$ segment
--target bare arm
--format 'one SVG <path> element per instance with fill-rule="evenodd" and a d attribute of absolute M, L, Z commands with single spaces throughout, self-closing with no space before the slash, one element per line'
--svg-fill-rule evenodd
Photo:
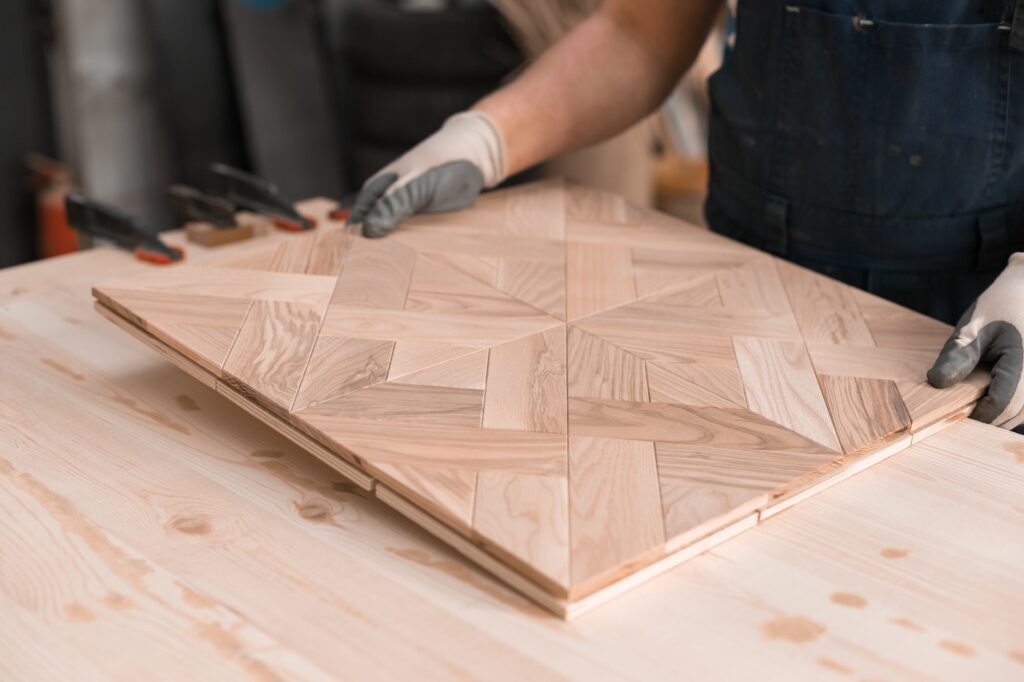
<path fill-rule="evenodd" d="M 721 0 L 607 0 L 597 13 L 574 29 L 512 83 L 480 101 L 473 110 L 450 117 L 442 128 L 367 180 L 353 206 L 348 222 L 362 225 L 363 235 L 370 237 L 386 236 L 411 214 L 455 210 L 471 205 L 482 189 L 496 186 L 508 175 L 563 152 L 607 138 L 627 128 L 655 109 L 696 57 L 721 4 Z"/>
<path fill-rule="evenodd" d="M 721 5 L 721 0 L 609 0 L 591 17 L 565 36 L 514 82 L 481 100 L 474 108 L 489 115 L 501 133 L 505 146 L 506 173 L 511 174 L 561 153 L 605 139 L 629 127 L 654 110 L 661 103 L 698 54 Z"/>

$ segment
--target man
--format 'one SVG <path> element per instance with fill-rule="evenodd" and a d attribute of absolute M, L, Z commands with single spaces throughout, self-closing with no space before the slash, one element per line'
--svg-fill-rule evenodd
<path fill-rule="evenodd" d="M 705 213 L 712 229 L 949 322 L 966 310 L 927 378 L 942 388 L 962 380 L 981 360 L 994 361 L 992 384 L 972 416 L 1010 428 L 1024 421 L 1024 385 L 1020 382 L 1024 323 L 1024 253 L 1024 201 L 1024 0 L 739 0 L 735 44 L 709 85 L 712 102 L 709 150 L 711 173 Z M 447 122 L 439 131 L 369 180 L 363 187 L 350 218 L 370 237 L 387 235 L 413 212 L 453 210 L 470 205 L 480 190 L 547 158 L 612 136 L 655 110 L 694 59 L 720 9 L 720 0 L 608 0 L 600 10 L 549 50 L 518 79 Z"/>

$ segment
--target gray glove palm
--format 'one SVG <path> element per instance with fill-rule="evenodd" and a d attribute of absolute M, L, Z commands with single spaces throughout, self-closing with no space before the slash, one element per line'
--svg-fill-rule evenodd
<path fill-rule="evenodd" d="M 1021 382 L 1024 347 L 1021 342 L 1024 328 L 1024 252 L 1012 255 L 1006 268 L 963 316 L 928 373 L 928 381 L 937 388 L 945 388 L 966 378 L 981 361 L 992 362 L 992 380 L 986 395 L 981 398 L 971 416 L 978 420 L 1011 429 L 1024 422 L 1024 386 Z"/>
<path fill-rule="evenodd" d="M 454 115 L 435 133 L 365 182 L 354 204 L 348 220 L 349 224 L 360 224 L 365 237 L 382 237 L 394 231 L 404 219 L 416 213 L 451 211 L 471 206 L 483 188 L 498 185 L 505 177 L 504 147 L 498 129 L 487 115 L 477 110 Z"/>

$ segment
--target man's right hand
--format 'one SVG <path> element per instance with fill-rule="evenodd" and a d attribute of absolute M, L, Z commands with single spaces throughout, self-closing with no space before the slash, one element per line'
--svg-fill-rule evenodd
<path fill-rule="evenodd" d="M 506 172 L 504 145 L 500 133 L 490 117 L 480 111 L 470 111 L 451 116 L 439 130 L 395 161 L 389 164 L 365 182 L 353 206 L 348 219 L 348 224 L 361 224 L 363 236 L 374 238 L 389 235 L 405 219 L 414 213 L 451 211 L 471 206 L 482 189 L 496 186 L 504 179 Z"/>

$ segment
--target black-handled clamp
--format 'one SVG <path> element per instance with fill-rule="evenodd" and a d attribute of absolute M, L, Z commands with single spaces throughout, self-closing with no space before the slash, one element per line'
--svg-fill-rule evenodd
<path fill-rule="evenodd" d="M 180 261 L 185 257 L 182 249 L 165 244 L 158 236 L 148 231 L 136 220 L 129 215 L 117 209 L 99 202 L 79 193 L 70 193 L 66 198 L 67 223 L 79 232 L 92 236 L 110 240 L 120 247 L 131 250 L 138 259 L 161 264 L 167 264 Z"/>

